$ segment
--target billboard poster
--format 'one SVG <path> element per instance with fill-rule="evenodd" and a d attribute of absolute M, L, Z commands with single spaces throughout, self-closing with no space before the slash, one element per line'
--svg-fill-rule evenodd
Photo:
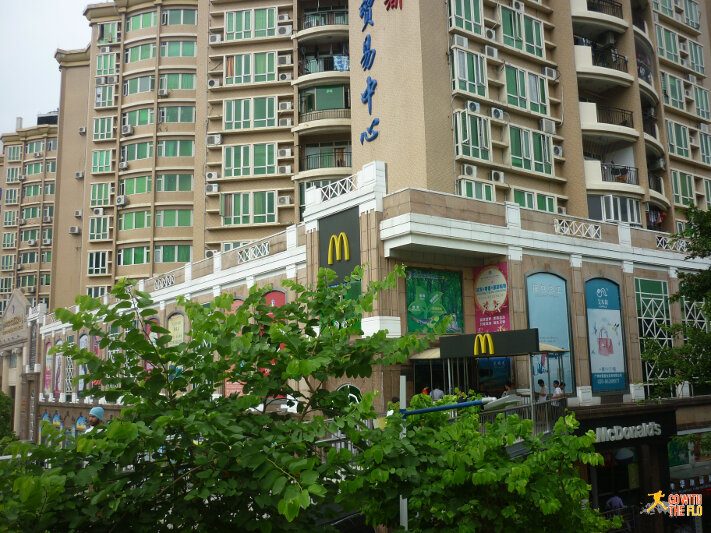
<path fill-rule="evenodd" d="M 463 310 L 461 274 L 457 272 L 414 268 L 408 268 L 406 272 L 407 325 L 409 332 L 423 331 L 437 324 L 446 316 L 451 317 L 447 329 L 447 333 L 463 333 Z"/>
<path fill-rule="evenodd" d="M 555 380 L 567 383 L 566 392 L 572 392 L 574 386 L 570 351 L 570 331 L 566 280 L 556 275 L 547 273 L 538 273 L 527 276 L 526 283 L 529 327 L 539 329 L 539 342 L 552 345 L 567 350 L 563 353 L 535 354 L 532 359 L 534 386 L 535 393 L 539 390 L 537 383 L 539 379 L 543 380 L 550 395 L 553 382 Z"/>
<path fill-rule="evenodd" d="M 44 374 L 43 393 L 47 398 L 52 392 L 52 355 L 49 353 L 52 346 L 52 342 L 47 342 L 45 345 L 45 365 Z"/>
<path fill-rule="evenodd" d="M 626 386 L 625 365 L 625 355 L 621 313 L 619 286 L 613 282 L 603 279 L 593 279 L 586 282 L 585 287 L 588 338 L 591 372 L 592 392 L 615 391 L 623 390 Z"/>
<path fill-rule="evenodd" d="M 77 386 L 77 391 L 81 397 L 86 389 L 87 385 L 86 381 L 80 377 L 88 374 L 88 369 L 87 365 L 79 364 L 77 370 L 79 378 Z M 79 348 L 82 350 L 89 350 L 89 339 L 88 335 L 84 334 L 79 337 L 78 342 Z"/>
<path fill-rule="evenodd" d="M 54 396 L 59 398 L 61 394 L 61 388 L 62 382 L 61 378 L 62 366 L 62 355 L 58 352 L 54 357 L 54 369 L 53 388 Z M 61 345 L 64 341 L 60 340 L 56 342 L 57 346 Z"/>
<path fill-rule="evenodd" d="M 507 277 L 507 262 L 475 268 L 474 273 L 475 305 L 476 333 L 487 333 L 499 331 L 506 331 L 510 329 L 508 284 Z"/>

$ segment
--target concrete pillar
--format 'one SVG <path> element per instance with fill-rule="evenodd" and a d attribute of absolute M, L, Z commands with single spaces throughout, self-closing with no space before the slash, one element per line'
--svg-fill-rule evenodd
<path fill-rule="evenodd" d="M 24 372 L 25 349 L 23 347 L 22 356 L 19 348 L 12 349 L 17 355 L 17 377 L 15 387 L 14 423 L 13 426 L 13 430 L 18 437 L 18 438 L 22 439 L 21 431 L 22 425 L 23 407 L 26 388 L 23 383 L 22 376 Z"/>
<path fill-rule="evenodd" d="M 9 365 L 10 353 L 6 351 L 0 354 L 1 361 L 2 367 L 2 381 L 1 385 L 2 389 L 2 392 L 9 396 Z"/>

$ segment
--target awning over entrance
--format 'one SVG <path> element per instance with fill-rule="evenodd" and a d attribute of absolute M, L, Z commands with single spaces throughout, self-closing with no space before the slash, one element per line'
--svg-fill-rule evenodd
<path fill-rule="evenodd" d="M 563 352 L 567 351 L 553 346 L 539 343 L 538 328 L 488 333 L 445 336 L 440 338 L 440 358 L 479 357 L 506 357 L 548 352 Z"/>
<path fill-rule="evenodd" d="M 433 347 L 414 354 L 409 357 L 409 360 L 437 360 L 442 358 L 440 347 Z M 564 353 L 569 351 L 556 346 L 544 343 L 539 343 L 539 349 L 536 353 Z M 463 354 L 462 357 L 472 356 L 474 354 L 469 354 L 467 355 Z M 485 357 L 489 354 L 483 354 L 478 357 Z M 497 358 L 500 354 L 495 354 L 491 355 Z"/>

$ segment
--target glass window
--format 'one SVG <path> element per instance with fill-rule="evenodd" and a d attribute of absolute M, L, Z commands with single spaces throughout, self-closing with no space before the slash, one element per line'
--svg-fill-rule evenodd
<path fill-rule="evenodd" d="M 134 211 L 136 212 L 124 213 L 119 214 L 119 219 L 118 230 L 123 231 L 147 228 L 151 227 L 151 215 L 150 211 Z"/>
<path fill-rule="evenodd" d="M 52 138 L 54 139 L 48 139 L 47 144 L 47 152 L 56 151 L 58 142 L 56 138 Z"/>
<path fill-rule="evenodd" d="M 449 21 L 450 27 L 456 27 L 473 33 L 478 35 L 482 35 L 482 11 L 481 0 L 450 0 L 449 4 L 450 8 L 450 16 Z"/>
<path fill-rule="evenodd" d="M 91 184 L 90 195 L 91 195 L 90 202 L 90 207 L 99 207 L 106 206 L 110 204 L 110 200 L 111 184 L 107 183 L 98 183 L 94 184 Z"/>
<path fill-rule="evenodd" d="M 156 191 L 161 192 L 192 191 L 193 189 L 193 174 L 159 174 L 156 179 Z"/>
<path fill-rule="evenodd" d="M 685 106 L 683 83 L 681 79 L 662 71 L 661 75 L 661 79 L 664 103 L 679 109 L 684 110 Z"/>
<path fill-rule="evenodd" d="M 454 48 L 452 65 L 453 69 L 453 90 L 459 90 L 474 94 L 481 96 L 485 96 L 487 83 L 486 72 L 486 61 L 484 56 L 457 48 Z"/>
<path fill-rule="evenodd" d="M 4 210 L 3 215 L 3 220 L 4 226 L 17 226 L 17 216 L 18 212 L 14 210 Z"/>
<path fill-rule="evenodd" d="M 154 250 L 154 261 L 157 263 L 186 263 L 192 261 L 192 247 L 189 245 L 164 245 L 162 246 L 156 246 Z"/>
<path fill-rule="evenodd" d="M 88 286 L 87 289 L 87 293 L 90 297 L 95 298 L 99 298 L 106 294 L 107 290 L 107 286 Z"/>
<path fill-rule="evenodd" d="M 13 286 L 13 278 L 11 277 L 2 277 L 4 278 L 0 278 L 0 293 L 8 293 L 12 292 Z"/>
<path fill-rule="evenodd" d="M 29 230 L 24 230 L 20 232 L 20 240 L 22 243 L 26 243 L 31 240 L 35 240 L 35 242 L 38 238 L 39 233 L 37 229 L 33 229 Z"/>
<path fill-rule="evenodd" d="M 688 40 L 688 46 L 691 64 L 691 68 L 698 73 L 703 74 L 705 73 L 704 59 L 703 52 L 703 47 L 699 44 L 693 41 Z"/>
<path fill-rule="evenodd" d="M 157 14 L 155 10 L 150 12 L 141 14 L 128 17 L 127 20 L 127 31 L 132 31 L 152 27 L 157 25 Z"/>
<path fill-rule="evenodd" d="M 56 162 L 57 161 L 53 160 L 51 161 L 47 161 L 46 163 L 46 167 L 45 169 L 47 173 L 55 173 L 56 171 Z"/>
<path fill-rule="evenodd" d="M 243 11 L 227 12 L 225 15 L 226 22 L 225 29 L 225 40 L 238 40 L 251 38 L 251 10 L 241 10 Z"/>
<path fill-rule="evenodd" d="M 195 123 L 195 106 L 167 106 L 159 108 L 160 123 Z"/>
<path fill-rule="evenodd" d="M 157 157 L 192 157 L 194 154 L 194 140 L 162 140 L 158 142 L 157 153 Z"/>
<path fill-rule="evenodd" d="M 655 26 L 657 41 L 659 55 L 665 57 L 670 60 L 679 63 L 679 55 L 678 34 L 659 25 Z"/>
<path fill-rule="evenodd" d="M 98 24 L 98 32 L 97 43 L 101 45 L 102 44 L 111 44 L 117 42 L 119 38 L 119 34 L 118 30 L 120 26 L 118 22 L 110 22 Z"/>
<path fill-rule="evenodd" d="M 711 119 L 711 109 L 709 105 L 709 92 L 705 89 L 701 87 L 695 86 L 694 89 L 695 104 L 696 108 L 696 113 L 699 117 L 707 119 Z"/>
<path fill-rule="evenodd" d="M 3 233 L 2 236 L 2 248 L 13 248 L 15 247 L 16 239 L 16 234 L 14 233 Z"/>
<path fill-rule="evenodd" d="M 137 143 L 121 146 L 121 161 L 126 162 L 136 160 L 145 159 L 153 157 L 153 144 L 151 140 L 147 142 Z"/>
<path fill-rule="evenodd" d="M 699 7 L 697 2 L 693 0 L 685 0 L 684 5 L 685 19 L 685 23 L 691 27 L 698 30 L 700 27 L 700 22 Z"/>
<path fill-rule="evenodd" d="M 39 153 L 44 152 L 45 145 L 44 141 L 34 141 L 26 144 L 26 153 L 29 154 Z"/>
<path fill-rule="evenodd" d="M 263 8 L 254 10 L 254 34 L 255 38 L 271 37 L 275 35 L 276 31 L 276 8 Z"/>
<path fill-rule="evenodd" d="M 191 227 L 193 223 L 193 214 L 192 210 L 186 209 L 171 210 L 157 210 L 155 216 L 155 223 L 156 227 Z"/>
<path fill-rule="evenodd" d="M 33 164 L 29 164 L 25 165 L 24 170 L 24 174 L 29 176 L 30 175 L 34 175 L 42 173 L 43 165 L 42 163 L 31 163 Z"/>
<path fill-rule="evenodd" d="M 106 85 L 102 86 L 96 87 L 95 94 L 95 108 L 109 107 L 114 105 L 114 85 Z"/>
<path fill-rule="evenodd" d="M 689 136 L 688 127 L 684 125 L 667 120 L 666 123 L 669 148 L 670 153 L 685 157 L 689 157 L 690 153 L 689 148 Z"/>
<path fill-rule="evenodd" d="M 22 151 L 22 145 L 12 145 L 6 147 L 7 159 L 9 161 L 18 161 L 21 159 Z"/>
<path fill-rule="evenodd" d="M 108 255 L 109 251 L 97 251 L 93 252 L 88 252 L 88 275 L 97 275 L 106 274 L 108 270 L 107 271 Z"/>
<path fill-rule="evenodd" d="M 15 256 L 13 255 L 2 255 L 0 259 L 0 268 L 4 271 L 10 270 L 14 270 L 14 266 Z"/>
<path fill-rule="evenodd" d="M 102 140 L 109 139 L 113 138 L 113 117 L 106 117 L 104 118 L 94 118 L 93 140 Z"/>
<path fill-rule="evenodd" d="M 276 211 L 275 207 L 276 191 L 261 191 L 259 192 L 250 192 L 229 194 L 221 195 L 220 213 L 223 218 L 223 225 L 238 225 L 254 223 L 254 224 L 275 222 L 276 218 Z"/>
<path fill-rule="evenodd" d="M 230 146 L 224 147 L 223 174 L 224 177 L 232 177 L 252 175 L 259 175 L 274 174 L 276 171 L 276 146 L 273 142 L 268 144 L 245 145 L 239 146 Z"/>
<path fill-rule="evenodd" d="M 5 204 L 17 204 L 18 202 L 18 193 L 19 189 L 5 189 Z"/>
<path fill-rule="evenodd" d="M 246 84 L 252 82 L 252 71 L 254 74 L 253 82 L 257 83 L 275 81 L 276 77 L 276 71 L 275 62 L 276 52 L 262 52 L 251 54 L 244 54 L 229 56 L 225 57 L 225 84 L 230 85 Z"/>
<path fill-rule="evenodd" d="M 163 41 L 161 44 L 161 57 L 196 57 L 196 45 L 195 41 Z"/>
<path fill-rule="evenodd" d="M 695 205 L 695 197 L 694 180 L 692 175 L 674 170 L 671 172 L 672 178 L 672 182 L 674 201 L 676 204 L 680 204 L 688 206 Z"/>
<path fill-rule="evenodd" d="M 477 181 L 463 179 L 459 181 L 459 194 L 462 196 L 479 200 L 488 201 L 493 201 L 494 197 L 493 188 L 492 184 L 479 182 Z"/>
<path fill-rule="evenodd" d="M 197 20 L 197 10 L 193 9 L 167 9 L 162 12 L 163 21 L 163 25 L 195 25 Z"/>
<path fill-rule="evenodd" d="M 21 218 L 26 219 L 32 219 L 40 217 L 40 207 L 38 206 L 23 208 L 21 212 Z"/>
<path fill-rule="evenodd" d="M 125 178 L 121 183 L 121 195 L 129 195 L 146 193 L 151 191 L 151 176 L 141 176 L 139 177 Z"/>
<path fill-rule="evenodd" d="M 97 57 L 97 61 L 96 76 L 100 76 L 113 75 L 116 71 L 116 56 L 113 52 L 108 54 L 99 54 Z"/>
<path fill-rule="evenodd" d="M 123 88 L 123 93 L 125 96 L 139 93 L 154 91 L 155 87 L 155 75 L 147 75 L 133 78 L 124 81 Z"/>
<path fill-rule="evenodd" d="M 144 109 L 140 109 L 127 112 L 122 115 L 122 126 L 130 125 L 135 127 L 138 126 L 152 124 L 154 123 L 154 112 L 153 108 L 148 108 Z"/>
<path fill-rule="evenodd" d="M 137 247 L 132 247 L 120 249 L 118 253 L 117 265 L 121 266 L 135 265 L 142 264 L 150 263 L 150 249 L 146 246 L 141 246 Z"/>
<path fill-rule="evenodd" d="M 20 168 L 18 167 L 10 167 L 6 169 L 6 183 L 15 183 L 19 182 Z"/>
<path fill-rule="evenodd" d="M 156 46 L 154 42 L 126 48 L 125 53 L 125 63 L 131 63 L 154 58 L 156 54 Z"/>
<path fill-rule="evenodd" d="M 510 125 L 510 144 L 511 162 L 512 166 L 547 174 L 551 174 L 553 169 L 551 154 L 552 140 L 550 136 L 535 131 L 531 131 L 516 127 Z"/>
<path fill-rule="evenodd" d="M 47 195 L 54 195 L 55 191 L 55 184 L 53 183 L 46 183 L 44 187 L 44 194 Z"/>
<path fill-rule="evenodd" d="M 455 112 L 455 121 L 456 127 L 455 131 L 457 155 L 461 155 L 484 160 L 489 160 L 490 156 L 490 146 L 489 123 L 487 118 L 467 112 Z"/>
<path fill-rule="evenodd" d="M 195 74 L 190 74 L 174 73 L 172 74 L 164 74 L 160 76 L 160 89 L 177 90 L 195 90 Z"/>
<path fill-rule="evenodd" d="M 709 179 L 705 179 L 704 182 L 705 201 L 707 210 L 711 210 L 711 180 Z"/>
<path fill-rule="evenodd" d="M 503 42 L 504 44 L 540 57 L 544 57 L 543 34 L 543 26 L 540 20 L 534 18 L 509 8 L 502 6 L 501 11 L 503 34 Z"/>
<path fill-rule="evenodd" d="M 711 165 L 711 135 L 701 132 L 699 134 L 701 153 L 701 159 L 704 164 Z"/>
<path fill-rule="evenodd" d="M 600 206 L 601 218 L 603 220 L 613 222 L 624 222 L 636 225 L 640 225 L 640 214 L 639 201 L 635 199 L 631 198 L 610 195 L 599 197 L 588 196 L 589 208 L 592 199 L 599 198 L 601 202 Z M 589 209 L 591 216 L 597 210 Z"/>

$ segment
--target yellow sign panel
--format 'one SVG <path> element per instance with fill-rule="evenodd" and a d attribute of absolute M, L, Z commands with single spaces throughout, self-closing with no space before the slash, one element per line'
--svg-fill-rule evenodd
<path fill-rule="evenodd" d="M 494 353 L 494 345 L 493 340 L 491 335 L 487 333 L 488 334 L 480 334 L 476 335 L 474 342 L 474 356 L 486 354 L 493 355 Z"/>
<path fill-rule="evenodd" d="M 335 234 L 330 237 L 328 252 L 328 264 L 332 265 L 334 261 L 334 246 L 335 248 L 335 259 L 340 262 L 343 254 L 343 258 L 346 262 L 350 260 L 350 254 L 348 238 L 345 232 L 340 232 L 337 237 Z"/>

